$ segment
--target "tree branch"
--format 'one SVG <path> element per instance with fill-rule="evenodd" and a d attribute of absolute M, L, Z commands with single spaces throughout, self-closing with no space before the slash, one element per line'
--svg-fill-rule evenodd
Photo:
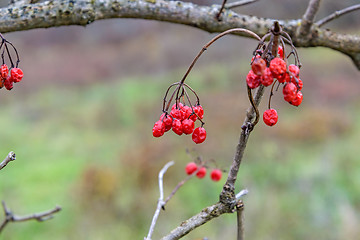
<path fill-rule="evenodd" d="M 0 228 L 0 233 L 2 232 L 6 225 L 10 222 L 19 222 L 31 220 L 44 221 L 51 219 L 55 213 L 59 212 L 61 209 L 61 207 L 57 206 L 54 209 L 50 210 L 40 213 L 35 213 L 30 215 L 24 216 L 18 216 L 14 215 L 6 205 L 4 201 L 2 201 L 3 209 L 5 214 L 5 218 L 3 222 L 1 223 Z"/>
<path fill-rule="evenodd" d="M 298 34 L 301 36 L 306 36 L 310 31 L 310 29 L 313 23 L 314 23 L 314 19 L 319 7 L 321 0 L 310 0 L 307 8 L 305 13 L 302 18 L 300 27 L 298 30 Z"/>
<path fill-rule="evenodd" d="M 320 27 L 329 22 L 343 15 L 359 9 L 360 9 L 360 4 L 357 4 L 337 11 L 330 15 L 320 20 L 315 23 L 318 27 Z"/>
<path fill-rule="evenodd" d="M 12 161 L 16 160 L 16 156 L 14 152 L 11 151 L 6 157 L 0 164 L 0 170 L 4 168 L 10 161 Z"/>
<path fill-rule="evenodd" d="M 113 18 L 131 18 L 148 19 L 162 21 L 187 25 L 198 28 L 211 33 L 218 32 L 222 32 L 232 28 L 245 28 L 252 31 L 261 36 L 267 33 L 275 20 L 253 16 L 238 14 L 230 10 L 226 10 L 222 12 L 222 22 L 215 19 L 219 9 L 218 5 L 208 6 L 200 6 L 195 4 L 178 1 L 148 0 L 134 0 L 130 1 L 126 0 L 60 0 L 58 1 L 48 1 L 34 4 L 30 4 L 20 7 L 12 7 L 0 9 L 0 32 L 4 33 L 9 32 L 69 25 L 79 25 L 84 26 L 98 20 Z M 312 26 L 307 36 L 297 35 L 297 30 L 301 22 L 300 18 L 286 21 L 279 21 L 283 28 L 291 37 L 296 47 L 316 47 L 320 46 L 330 48 L 341 52 L 351 57 L 358 69 L 360 69 L 360 37 L 355 35 L 340 34 L 325 30 L 313 25 Z M 240 33 L 237 35 L 246 36 Z"/>

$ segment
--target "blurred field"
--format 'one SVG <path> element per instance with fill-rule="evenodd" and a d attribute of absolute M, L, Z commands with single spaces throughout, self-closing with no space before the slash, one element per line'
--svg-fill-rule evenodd
<path fill-rule="evenodd" d="M 188 82 L 199 93 L 204 110 L 208 138 L 204 144 L 195 147 L 190 137 L 177 137 L 169 133 L 159 139 L 153 139 L 151 129 L 161 112 L 163 95 L 168 85 L 180 79 L 187 66 L 200 48 L 212 36 L 196 29 L 163 23 L 122 20 L 95 23 L 86 28 L 74 27 L 31 31 L 5 35 L 17 46 L 21 56 L 21 64 L 27 77 L 10 92 L 1 89 L 0 136 L 0 156 L 4 157 L 11 149 L 17 153 L 17 159 L 0 172 L 0 196 L 16 214 L 23 215 L 52 208 L 58 204 L 64 209 L 51 220 L 43 223 L 29 222 L 8 225 L 0 238 L 8 240 L 29 239 L 90 239 L 142 239 L 147 233 L 158 197 L 157 173 L 167 161 L 173 160 L 177 163 L 165 174 L 165 190 L 168 194 L 175 185 L 185 177 L 183 166 L 193 158 L 186 154 L 186 149 L 192 150 L 193 157 L 200 155 L 205 159 L 215 159 L 220 167 L 229 169 L 246 109 L 249 105 L 245 89 L 245 76 L 249 68 L 249 58 L 255 42 L 247 39 L 230 37 L 218 43 L 206 53 L 189 77 Z M 245 198 L 246 236 L 250 239 L 356 239 L 360 233 L 360 148 L 360 75 L 348 58 L 336 52 L 320 49 L 299 49 L 303 65 L 301 77 L 304 82 L 304 102 L 298 109 L 282 101 L 280 92 L 276 94 L 272 104 L 279 112 L 279 123 L 271 128 L 259 124 L 250 139 L 239 174 L 237 189 L 248 188 L 250 192 Z M 214 184 L 207 178 L 203 180 L 193 179 L 178 192 L 161 214 L 153 236 L 157 239 L 206 206 L 216 202 L 224 180 Z M 236 215 L 225 215 L 196 230 L 183 239 L 234 239 Z M 266 110 L 267 96 L 261 106 L 261 110 Z"/>

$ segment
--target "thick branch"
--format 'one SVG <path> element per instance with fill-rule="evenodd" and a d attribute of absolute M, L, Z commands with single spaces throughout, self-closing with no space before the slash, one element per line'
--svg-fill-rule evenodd
<path fill-rule="evenodd" d="M 0 164 L 0 170 L 4 168 L 10 161 L 12 161 L 16 160 L 16 156 L 14 152 L 11 151 L 6 157 Z"/>
<path fill-rule="evenodd" d="M 318 10 L 321 0 L 310 0 L 307 8 L 305 13 L 302 18 L 300 27 L 298 31 L 298 34 L 301 36 L 306 36 L 310 31 L 310 29 L 312 25 L 314 22 L 315 16 Z"/>
<path fill-rule="evenodd" d="M 148 0 L 134 0 L 130 1 L 126 0 L 79 0 L 75 1 L 63 0 L 58 1 L 48 1 L 41 3 L 25 5 L 21 7 L 13 7 L 0 9 L 0 32 L 8 32 L 68 25 L 80 25 L 84 26 L 94 21 L 103 19 L 116 18 L 131 18 L 148 19 L 188 25 L 210 32 L 222 32 L 232 28 L 245 28 L 254 32 L 259 35 L 265 35 L 272 25 L 275 20 L 245 15 L 238 14 L 230 10 L 223 10 L 220 22 L 215 18 L 219 10 L 219 5 L 207 6 L 200 6 L 195 4 L 178 1 Z M 351 57 L 355 64 L 360 70 L 360 37 L 353 35 L 344 35 L 324 30 L 312 25 L 308 35 L 305 37 L 298 36 L 296 32 L 302 20 L 297 19 L 286 21 L 279 21 L 285 31 L 289 33 L 297 47 L 314 47 L 321 46 L 333 49 L 341 52 Z M 241 33 L 237 35 L 246 36 Z"/>

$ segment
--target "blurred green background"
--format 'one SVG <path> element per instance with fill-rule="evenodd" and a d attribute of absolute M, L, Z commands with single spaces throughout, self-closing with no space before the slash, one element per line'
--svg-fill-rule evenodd
<path fill-rule="evenodd" d="M 7 240 L 22 239 L 142 239 L 147 233 L 158 197 L 157 173 L 170 159 L 176 162 L 165 175 L 165 195 L 169 194 L 173 187 L 185 177 L 184 166 L 197 156 L 215 160 L 221 168 L 228 169 L 232 161 L 246 109 L 249 105 L 245 88 L 245 80 L 252 52 L 256 45 L 253 40 L 229 36 L 214 44 L 199 61 L 187 81 L 198 93 L 205 111 L 205 119 L 208 137 L 205 143 L 195 146 L 190 137 L 179 137 L 169 133 L 158 139 L 153 138 L 151 132 L 154 123 L 161 113 L 163 95 L 168 85 L 179 80 L 198 51 L 214 35 L 189 27 L 167 23 L 139 20 L 116 19 L 96 22 L 84 28 L 73 26 L 4 34 L 18 48 L 21 60 L 20 66 L 25 72 L 24 80 L 16 85 L 12 91 L 1 90 L 0 133 L 0 154 L 4 159 L 10 150 L 16 153 L 17 159 L 0 172 L 0 196 L 15 213 L 21 215 L 47 210 L 59 205 L 64 209 L 51 220 L 41 223 L 33 221 L 8 225 L 0 237 Z M 298 49 L 303 66 L 300 76 L 304 83 L 304 102 L 298 109 L 282 101 L 281 91 L 275 94 L 272 105 L 279 113 L 278 125 L 270 128 L 260 123 L 251 136 L 238 177 L 237 191 L 247 187 L 250 192 L 245 198 L 245 233 L 248 239 L 357 239 L 360 233 L 360 90 L 359 73 L 348 57 L 337 52 L 321 48 Z M 180 189 L 161 214 L 154 232 L 154 240 L 159 238 L 204 207 L 216 202 L 224 180 L 214 184 L 207 176 L 204 180 L 193 179 Z M 308 1 L 264 1 L 238 9 L 241 13 L 284 19 L 301 17 Z M 195 230 L 183 239 L 233 239 L 236 232 L 236 215 L 225 215 Z M 344 33 L 359 33 L 360 15 L 355 13 L 331 23 L 328 27 Z M 357 1 L 324 1 L 318 17 L 353 4 Z M 267 105 L 268 90 L 260 108 L 263 112 Z M 196 1 L 209 4 L 221 1 Z M 191 150 L 191 155 L 186 154 L 186 149 Z"/>

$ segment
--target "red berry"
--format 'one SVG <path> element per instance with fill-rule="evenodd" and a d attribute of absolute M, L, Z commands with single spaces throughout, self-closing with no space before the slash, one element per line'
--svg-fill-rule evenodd
<path fill-rule="evenodd" d="M 180 109 L 174 108 L 173 107 L 170 113 L 171 116 L 176 119 L 182 120 L 183 118 L 183 113 Z"/>
<path fill-rule="evenodd" d="M 302 102 L 303 98 L 303 95 L 299 90 L 296 95 L 296 98 L 289 103 L 295 106 L 299 106 Z"/>
<path fill-rule="evenodd" d="M 253 73 L 260 76 L 263 75 L 264 72 L 266 67 L 266 61 L 264 59 L 260 58 L 255 58 L 251 65 L 251 66 Z"/>
<path fill-rule="evenodd" d="M 197 173 L 196 174 L 197 177 L 200 178 L 200 179 L 205 177 L 206 175 L 206 168 L 205 167 L 201 167 Z"/>
<path fill-rule="evenodd" d="M 174 109 L 181 109 L 183 106 L 183 104 L 179 102 L 176 104 L 177 103 L 173 104 L 173 105 L 171 109 L 173 110 Z"/>
<path fill-rule="evenodd" d="M 286 83 L 284 87 L 283 88 L 283 93 L 285 101 L 290 102 L 296 98 L 297 88 L 294 83 Z"/>
<path fill-rule="evenodd" d="M 7 90 L 11 90 L 13 87 L 13 81 L 11 76 L 8 76 L 4 81 L 4 85 Z"/>
<path fill-rule="evenodd" d="M 180 120 L 178 119 L 174 119 L 172 125 L 172 127 L 173 133 L 174 131 L 177 135 L 181 136 L 183 132 L 182 128 L 182 124 Z"/>
<path fill-rule="evenodd" d="M 0 73 L 1 78 L 5 80 L 7 78 L 9 71 L 8 66 L 5 64 L 3 64 L 2 66 L 1 64 Z"/>
<path fill-rule="evenodd" d="M 210 174 L 212 180 L 215 181 L 219 181 L 221 179 L 222 175 L 222 171 L 218 169 L 214 169 L 213 171 L 212 169 L 211 176 Z"/>
<path fill-rule="evenodd" d="M 282 60 L 284 57 L 284 55 L 282 46 L 278 46 L 278 55 Z"/>
<path fill-rule="evenodd" d="M 261 84 L 263 84 L 265 86 L 270 86 L 273 82 L 274 79 L 269 68 L 266 68 L 263 75 L 262 74 L 260 81 L 261 79 Z"/>
<path fill-rule="evenodd" d="M 183 119 L 182 120 L 189 118 L 190 114 L 191 116 L 192 111 L 191 107 L 190 107 L 186 105 L 182 107 L 181 110 Z"/>
<path fill-rule="evenodd" d="M 303 87 L 303 83 L 301 79 L 297 78 L 298 79 L 293 78 L 291 82 L 294 83 L 297 88 L 298 91 L 301 91 Z M 298 82 L 296 82 L 297 79 Z"/>
<path fill-rule="evenodd" d="M 276 124 L 278 119 L 278 115 L 275 109 L 269 109 L 265 111 L 263 115 L 263 120 L 266 125 L 271 126 L 275 125 Z"/>
<path fill-rule="evenodd" d="M 300 71 L 299 67 L 293 64 L 291 64 L 288 66 L 289 72 L 292 72 L 293 73 L 295 77 L 299 77 L 299 73 Z"/>
<path fill-rule="evenodd" d="M 205 141 L 206 137 L 206 131 L 203 127 L 199 127 L 195 129 L 192 135 L 192 140 L 197 144 L 199 144 Z"/>
<path fill-rule="evenodd" d="M 260 85 L 261 81 L 260 83 L 261 76 L 256 75 L 252 70 L 250 70 L 246 77 L 246 81 L 248 85 L 251 89 L 254 89 L 256 88 Z"/>
<path fill-rule="evenodd" d="M 155 137 L 159 137 L 163 135 L 165 131 L 165 125 L 162 121 L 158 120 L 160 121 L 155 122 L 154 126 L 152 132 L 153 130 L 153 136 Z"/>
<path fill-rule="evenodd" d="M 194 112 L 197 114 L 200 119 L 203 119 L 204 111 L 201 105 L 196 105 L 198 106 L 193 107 Z"/>
<path fill-rule="evenodd" d="M 189 119 L 186 119 L 182 121 L 182 129 L 183 133 L 187 135 L 193 133 L 195 125 L 193 120 Z"/>
<path fill-rule="evenodd" d="M 13 81 L 14 82 L 16 83 L 21 81 L 23 77 L 23 71 L 19 68 L 12 68 L 10 72 L 11 72 L 11 76 Z"/>
<path fill-rule="evenodd" d="M 164 125 L 165 123 L 165 132 L 169 131 L 172 127 L 173 118 L 168 114 L 167 113 L 165 118 L 165 113 L 163 113 L 160 117 L 159 121 L 160 120 L 163 121 Z"/>
<path fill-rule="evenodd" d="M 196 163 L 192 162 L 191 162 L 187 164 L 185 168 L 186 173 L 189 175 L 190 175 L 196 171 L 198 167 Z"/>
<path fill-rule="evenodd" d="M 273 58 L 275 59 L 271 60 L 270 65 L 269 67 L 272 74 L 272 75 L 280 81 L 279 78 L 281 79 L 285 77 L 286 69 L 286 64 L 284 60 L 280 58 Z"/>

